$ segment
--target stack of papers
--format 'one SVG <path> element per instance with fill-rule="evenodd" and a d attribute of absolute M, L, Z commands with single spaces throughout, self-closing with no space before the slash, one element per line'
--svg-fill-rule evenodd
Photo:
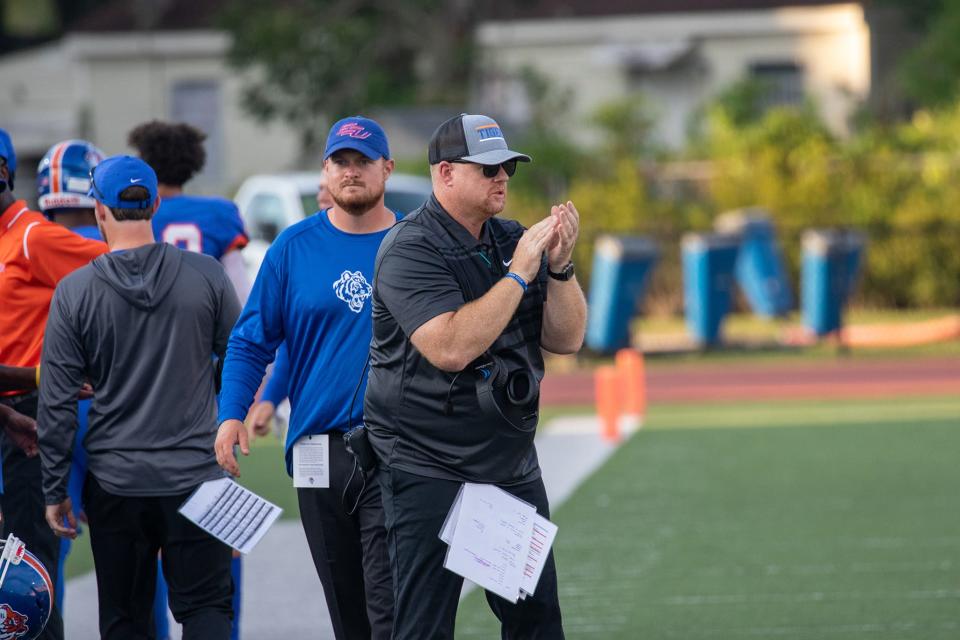
<path fill-rule="evenodd" d="M 228 478 L 203 482 L 179 509 L 180 513 L 206 531 L 223 542 L 245 554 L 250 552 L 283 511 L 278 506 L 264 499 Z"/>
<path fill-rule="evenodd" d="M 466 483 L 458 493 L 439 536 L 449 546 L 444 564 L 446 568 L 513 603 L 534 593 L 557 532 L 557 526 L 536 513 L 535 507 L 492 485 Z"/>

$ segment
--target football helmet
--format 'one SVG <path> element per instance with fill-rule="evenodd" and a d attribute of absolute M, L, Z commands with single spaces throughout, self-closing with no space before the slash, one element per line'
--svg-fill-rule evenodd
<path fill-rule="evenodd" d="M 94 209 L 95 199 L 87 195 L 90 188 L 90 172 L 104 157 L 103 152 L 90 142 L 82 140 L 68 140 L 53 145 L 45 154 L 38 165 L 37 182 L 38 205 L 41 211 L 49 218 L 55 210 L 70 209 Z"/>
<path fill-rule="evenodd" d="M 47 571 L 41 562 L 25 548 L 24 543 L 11 534 L 4 540 L 0 540 L 0 619 L 0 640 L 32 640 L 38 637 L 43 630 L 50 616 L 53 600 L 53 584 Z"/>

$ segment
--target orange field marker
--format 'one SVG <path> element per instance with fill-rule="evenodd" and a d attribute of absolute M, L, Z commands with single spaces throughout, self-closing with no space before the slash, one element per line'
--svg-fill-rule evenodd
<path fill-rule="evenodd" d="M 618 379 L 621 387 L 620 393 L 621 405 L 625 420 L 625 425 L 628 429 L 641 427 L 646 413 L 646 387 L 645 370 L 643 354 L 635 349 L 626 348 L 618 351 L 615 357 L 615 361 Z"/>
<path fill-rule="evenodd" d="M 597 411 L 601 425 L 601 434 L 604 439 L 613 442 L 618 442 L 621 437 L 619 427 L 620 405 L 620 386 L 617 369 L 613 366 L 600 366 L 595 371 L 595 399 Z"/>

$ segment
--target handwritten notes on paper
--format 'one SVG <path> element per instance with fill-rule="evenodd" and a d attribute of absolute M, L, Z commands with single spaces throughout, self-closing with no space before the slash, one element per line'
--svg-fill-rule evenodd
<path fill-rule="evenodd" d="M 513 603 L 528 594 L 533 594 L 557 531 L 557 526 L 537 514 L 533 506 L 492 485 L 466 483 L 461 489 L 451 508 L 439 537 L 449 545 L 444 567 Z"/>
<path fill-rule="evenodd" d="M 203 482 L 178 510 L 181 514 L 218 539 L 243 553 L 249 553 L 281 513 L 282 509 L 257 495 L 228 478 Z"/>

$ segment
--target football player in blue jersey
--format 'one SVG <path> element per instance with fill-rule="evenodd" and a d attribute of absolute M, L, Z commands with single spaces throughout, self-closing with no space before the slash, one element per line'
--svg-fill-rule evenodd
<path fill-rule="evenodd" d="M 232 201 L 218 197 L 189 195 L 184 193 L 182 186 L 202 170 L 206 160 L 206 152 L 203 145 L 206 135 L 196 128 L 185 123 L 171 123 L 154 120 L 137 126 L 128 134 L 128 143 L 157 174 L 160 205 L 152 220 L 154 235 L 157 240 L 178 246 L 182 249 L 209 255 L 221 262 L 242 304 L 248 297 L 251 285 L 240 251 L 249 242 L 238 208 Z M 232 566 L 234 582 L 234 612 L 232 640 L 240 637 L 242 566 L 240 554 L 235 551 Z"/>
<path fill-rule="evenodd" d="M 232 201 L 218 197 L 189 195 L 184 193 L 183 186 L 203 169 L 206 159 L 206 153 L 203 145 L 206 135 L 196 128 L 184 123 L 169 123 L 155 120 L 135 127 L 128 136 L 128 144 L 137 150 L 139 156 L 156 171 L 159 182 L 160 206 L 152 221 L 156 239 L 184 249 L 209 255 L 222 263 L 242 303 L 249 294 L 250 284 L 240 251 L 249 241 L 237 207 Z"/>

